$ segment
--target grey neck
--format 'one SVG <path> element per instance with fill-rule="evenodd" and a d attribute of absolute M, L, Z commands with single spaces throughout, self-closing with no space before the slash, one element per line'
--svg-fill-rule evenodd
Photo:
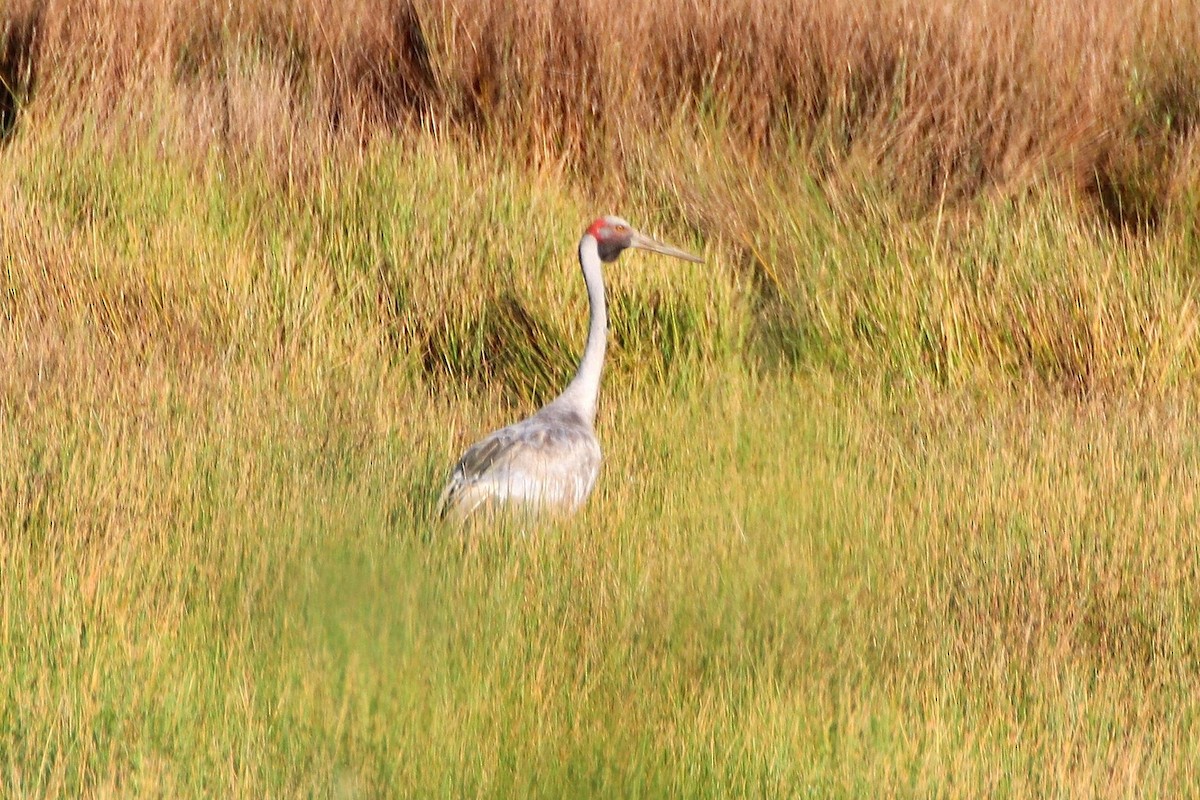
<path fill-rule="evenodd" d="M 598 396 L 607 340 L 607 312 L 601 262 L 596 239 L 590 234 L 585 234 L 579 244 L 579 259 L 588 293 L 590 310 L 590 320 L 586 346 L 574 378 L 558 399 L 571 405 L 589 425 L 594 425 Z"/>

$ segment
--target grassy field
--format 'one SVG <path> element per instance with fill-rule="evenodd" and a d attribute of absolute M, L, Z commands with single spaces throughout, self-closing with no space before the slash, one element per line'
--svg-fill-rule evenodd
<path fill-rule="evenodd" d="M 287 6 L 63 1 L 5 5 L 0 174 L 0 795 L 15 797 L 1132 797 L 1200 794 L 1200 271 L 1200 22 L 1185 2 L 1101 3 L 1088 22 L 1019 4 L 981 4 L 966 16 L 898 0 L 844 8 L 745 1 L 725 18 L 707 4 L 634 4 L 632 28 L 603 0 L 564 4 L 299 2 Z M 458 537 L 429 518 L 448 469 L 467 442 L 549 400 L 573 372 L 588 313 L 573 246 L 590 219 L 608 211 L 707 258 L 703 267 L 632 253 L 607 271 L 613 339 L 597 425 L 607 461 L 583 514 L 530 533 L 502 526 Z"/>

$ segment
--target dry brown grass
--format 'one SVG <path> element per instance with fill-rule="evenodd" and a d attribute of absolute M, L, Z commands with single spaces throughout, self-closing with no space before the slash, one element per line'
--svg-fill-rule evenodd
<path fill-rule="evenodd" d="M 1152 221 L 1195 179 L 1195 130 L 1200 108 L 1200 18 L 1187 0 L 1141 0 L 1092 3 L 762 0 L 492 2 L 348 0 L 296 0 L 288 4 L 102 0 L 16 0 L 4 9 L 6 41 L 0 66 L 18 97 L 34 106 L 75 112 L 81 105 L 127 123 L 145 107 L 148 88 L 174 96 L 181 111 L 175 125 L 199 146 L 251 144 L 281 153 L 287 162 L 343 133 L 355 138 L 414 125 L 468 133 L 542 163 L 564 161 L 589 177 L 623 178 L 613 161 L 680 121 L 715 120 L 748 159 L 801 155 L 821 175 L 852 165 L 928 205 L 1054 176 L 1086 190 L 1112 220 L 1137 225 Z"/>

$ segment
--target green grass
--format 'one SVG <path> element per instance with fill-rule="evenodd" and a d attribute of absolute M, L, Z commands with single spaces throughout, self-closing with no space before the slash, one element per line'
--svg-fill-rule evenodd
<path fill-rule="evenodd" d="M 335 152 L 284 175 L 266 158 L 198 158 L 148 139 L 65 138 L 35 119 L 0 161 L 0 476 L 0 793 L 9 796 L 600 796 L 1180 796 L 1198 790 L 1200 524 L 1194 233 L 1179 219 L 1136 241 L 1106 229 L 1054 189 L 913 220 L 865 187 L 847 200 L 800 176 L 744 188 L 738 165 L 714 157 L 687 170 L 639 168 L 614 207 L 562 174 L 533 172 L 437 137 L 413 136 Z M 573 246 L 588 218 L 610 210 L 709 259 L 703 268 L 632 254 L 609 270 L 615 339 L 598 424 L 607 459 L 597 491 L 579 518 L 529 531 L 501 527 L 463 539 L 428 520 L 450 464 L 470 439 L 533 408 L 570 376 L 587 317 Z"/>

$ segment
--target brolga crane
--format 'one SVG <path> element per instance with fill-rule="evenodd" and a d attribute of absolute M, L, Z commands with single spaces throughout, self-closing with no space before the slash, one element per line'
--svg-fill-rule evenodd
<path fill-rule="evenodd" d="M 585 349 L 574 377 L 561 394 L 529 417 L 490 434 L 466 450 L 455 467 L 438 502 L 439 517 L 450 515 L 461 521 L 481 508 L 503 506 L 535 511 L 551 510 L 570 512 L 578 509 L 591 493 L 600 470 L 601 452 L 594 428 L 600 383 L 607 340 L 607 306 L 601 264 L 614 262 L 625 249 L 637 248 L 698 263 L 703 259 L 642 234 L 618 216 L 605 216 L 594 221 L 580 239 L 578 255 L 589 299 L 590 321 Z"/>

